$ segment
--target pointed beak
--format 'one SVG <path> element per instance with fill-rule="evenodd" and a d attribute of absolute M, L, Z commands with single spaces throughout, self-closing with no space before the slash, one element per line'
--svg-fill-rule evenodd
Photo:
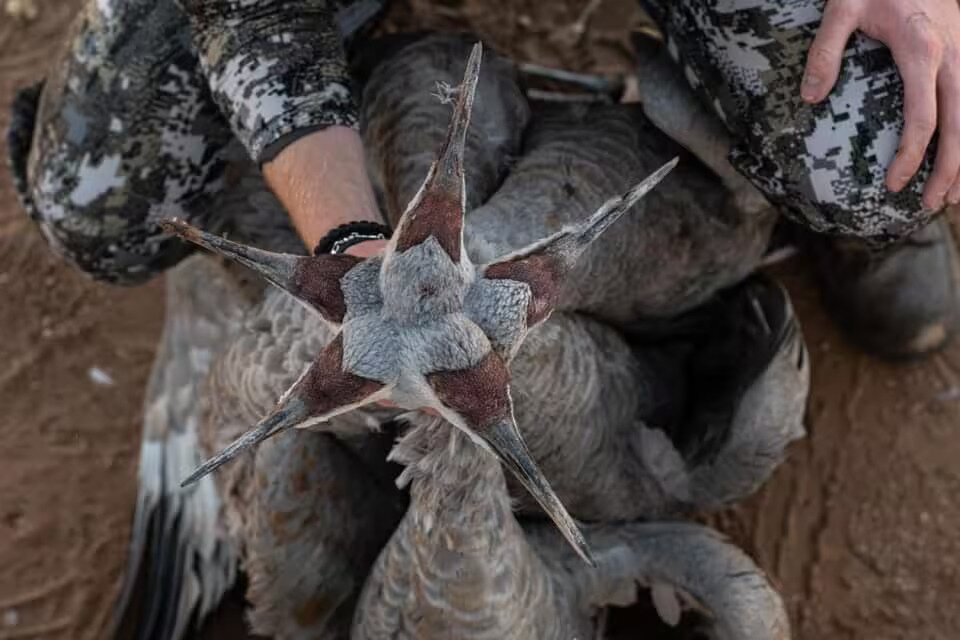
<path fill-rule="evenodd" d="M 441 180 L 450 179 L 455 180 L 462 184 L 462 178 L 464 171 L 464 157 L 467 131 L 469 126 L 480 70 L 482 54 L 482 45 L 478 42 L 473 48 L 466 65 L 462 82 L 458 89 L 457 97 L 451 121 L 449 125 L 446 138 L 439 155 L 436 165 L 435 176 Z"/>
<path fill-rule="evenodd" d="M 293 427 L 307 419 L 309 415 L 305 404 L 301 402 L 288 402 L 266 418 L 254 428 L 244 434 L 229 445 L 219 453 L 205 462 L 180 483 L 182 488 L 191 485 L 241 454 L 269 438 Z"/>
<path fill-rule="evenodd" d="M 516 426 L 512 419 L 500 421 L 478 433 L 493 450 L 502 463 L 508 468 L 538 502 L 581 558 L 595 568 L 596 562 L 588 545 L 576 523 L 566 510 L 533 460 Z"/>
<path fill-rule="evenodd" d="M 645 179 L 621 195 L 610 199 L 585 221 L 565 228 L 550 236 L 484 267 L 483 276 L 488 279 L 505 279 L 525 283 L 530 287 L 531 299 L 527 306 L 527 327 L 531 328 L 542 322 L 549 316 L 560 298 L 563 281 L 574 267 L 577 261 L 587 248 L 641 199 L 661 182 L 678 163 L 679 158 L 674 158 Z"/>
<path fill-rule="evenodd" d="M 589 219 L 585 221 L 577 231 L 578 241 L 584 248 L 592 243 L 640 200 L 656 187 L 677 165 L 680 157 L 675 157 L 639 183 L 635 185 L 622 195 L 612 198 L 603 204 Z"/>
<path fill-rule="evenodd" d="M 457 91 L 457 97 L 445 140 L 419 192 L 397 225 L 395 250 L 402 252 L 425 241 L 429 237 L 433 236 L 454 262 L 459 262 L 461 254 L 465 197 L 465 179 L 464 156 L 468 129 L 479 76 L 483 48 L 478 42 L 474 47 L 468 60 L 462 82 Z"/>
<path fill-rule="evenodd" d="M 339 282 L 344 274 L 359 262 L 359 258 L 347 255 L 304 256 L 272 252 L 237 243 L 199 229 L 181 220 L 171 219 L 160 222 L 163 229 L 212 252 L 250 268 L 271 283 L 316 309 L 327 321 L 336 324 L 341 323 L 346 310 L 344 296 Z"/>
<path fill-rule="evenodd" d="M 162 220 L 161 225 L 164 230 L 215 253 L 237 262 L 255 271 L 272 283 L 286 290 L 291 289 L 298 256 L 269 252 L 240 244 L 201 230 L 179 219 Z"/>
<path fill-rule="evenodd" d="M 359 377 L 345 370 L 343 366 L 343 334 L 338 334 L 321 352 L 316 359 L 281 397 L 275 409 L 255 427 L 236 440 L 218 454 L 202 465 L 183 482 L 182 487 L 190 484 L 208 474 L 245 451 L 274 435 L 302 424 L 308 420 L 320 422 L 373 401 L 377 392 L 384 389 L 384 383 Z"/>

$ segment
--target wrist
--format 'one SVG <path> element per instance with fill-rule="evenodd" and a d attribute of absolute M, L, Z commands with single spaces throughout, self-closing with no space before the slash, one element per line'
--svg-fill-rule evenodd
<path fill-rule="evenodd" d="M 344 251 L 344 254 L 354 256 L 360 258 L 368 258 L 383 252 L 389 241 L 387 240 L 368 240 L 361 243 L 353 245 Z"/>
<path fill-rule="evenodd" d="M 341 225 L 362 221 L 383 222 L 366 171 L 362 142 L 358 133 L 351 128 L 334 126 L 306 135 L 287 146 L 272 160 L 263 167 L 264 178 L 286 209 L 294 226 L 306 245 L 312 249 L 330 232 Z"/>
<path fill-rule="evenodd" d="M 329 232 L 319 241 L 313 250 L 314 255 L 327 254 L 335 255 L 340 254 L 365 255 L 371 252 L 369 245 L 363 249 L 357 249 L 361 244 L 366 245 L 377 242 L 377 246 L 373 253 L 385 246 L 391 234 L 390 228 L 380 223 L 371 221 L 359 221 L 340 225 Z"/>

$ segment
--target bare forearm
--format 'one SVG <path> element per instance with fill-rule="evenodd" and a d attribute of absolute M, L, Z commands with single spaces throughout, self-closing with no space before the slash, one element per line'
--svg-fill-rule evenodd
<path fill-rule="evenodd" d="M 382 222 L 365 166 L 362 142 L 358 133 L 350 127 L 332 126 L 305 136 L 288 145 L 271 161 L 264 165 L 263 170 L 267 182 L 286 208 L 296 229 L 307 246 L 312 248 L 332 228 L 351 221 L 365 220 Z"/>
<path fill-rule="evenodd" d="M 365 166 L 362 142 L 356 130 L 356 110 L 351 97 L 349 75 L 333 15 L 333 5 L 323 0 L 306 0 L 296 3 L 268 0 L 254 2 L 235 0 L 177 0 L 193 25 L 193 41 L 214 98 L 237 136 L 255 162 L 260 163 L 268 184 L 288 210 L 292 222 L 308 248 L 312 248 L 331 228 L 356 220 L 381 221 Z M 377 243 L 365 242 L 350 253 L 374 250 Z"/>

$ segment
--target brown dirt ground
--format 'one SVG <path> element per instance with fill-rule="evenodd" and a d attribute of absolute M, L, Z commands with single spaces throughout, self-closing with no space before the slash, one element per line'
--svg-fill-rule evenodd
<path fill-rule="evenodd" d="M 794 262 L 778 270 L 794 296 L 814 359 L 814 382 L 808 422 L 810 433 L 759 496 L 714 520 L 769 570 L 787 598 L 798 639 L 948 639 L 960 637 L 960 439 L 960 343 L 926 363 L 895 366 L 881 363 L 849 348 L 826 319 L 802 263 Z M 134 496 L 141 396 L 162 320 L 161 282 L 129 291 L 89 283 L 49 253 L 36 230 L 20 215 L 6 172 L 0 172 L 0 441 L 0 638 L 99 638 L 119 587 Z M 501 2 L 495 11 L 477 0 L 405 0 L 391 12 L 393 26 L 471 27 L 501 49 L 523 59 L 579 70 L 619 71 L 629 62 L 626 31 L 643 23 L 633 0 L 540 3 L 533 0 Z M 0 127 L 6 127 L 7 108 L 14 89 L 36 79 L 55 54 L 78 2 L 57 0 L 0 0 L 0 4 L 37 7 L 35 20 L 14 20 L 0 11 Z M 576 26 L 585 5 L 597 5 L 581 37 Z M 110 375 L 113 385 L 96 384 L 89 374 L 94 366 Z M 235 632 L 220 632 L 213 637 L 236 637 Z"/>

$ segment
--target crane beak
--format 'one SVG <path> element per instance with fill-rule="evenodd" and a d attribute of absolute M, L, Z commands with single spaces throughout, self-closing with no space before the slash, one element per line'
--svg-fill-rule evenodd
<path fill-rule="evenodd" d="M 201 466 L 182 482 L 183 487 L 191 484 L 269 438 L 291 428 L 316 424 L 374 401 L 385 391 L 385 384 L 360 377 L 345 370 L 343 364 L 343 336 L 339 333 L 324 349 L 293 385 L 284 393 L 275 409 L 255 427 L 241 436 Z"/>
<path fill-rule="evenodd" d="M 425 376 L 439 403 L 433 406 L 453 424 L 484 444 L 524 486 L 543 508 L 578 554 L 591 566 L 596 566 L 586 542 L 576 523 L 566 510 L 533 460 L 516 426 L 509 389 L 509 372 L 504 361 L 491 351 L 474 366 L 454 371 L 437 371 Z"/>
<path fill-rule="evenodd" d="M 501 462 L 523 485 L 538 502 L 581 558 L 595 568 L 596 562 L 590 549 L 577 524 L 567 511 L 532 458 L 513 419 L 499 421 L 477 433 L 489 446 Z"/>
<path fill-rule="evenodd" d="M 179 219 L 169 219 L 160 222 L 163 229 L 223 257 L 248 267 L 265 279 L 318 311 L 324 319 L 335 325 L 340 324 L 346 312 L 346 304 L 340 282 L 344 275 L 362 260 L 356 257 L 345 255 L 304 256 L 271 252 L 235 242 L 197 228 Z"/>
<path fill-rule="evenodd" d="M 587 219 L 578 224 L 570 226 L 482 268 L 483 277 L 492 280 L 504 279 L 525 283 L 530 287 L 531 298 L 527 311 L 527 327 L 531 328 L 544 321 L 551 313 L 559 298 L 564 280 L 572 270 L 580 256 L 608 229 L 665 178 L 678 163 L 680 158 L 676 157 L 622 195 L 611 198 Z"/>
<path fill-rule="evenodd" d="M 483 48 L 479 42 L 474 46 L 467 63 L 462 82 L 458 90 L 453 112 L 445 140 L 421 188 L 398 223 L 394 238 L 395 251 L 402 252 L 425 241 L 429 237 L 434 237 L 455 264 L 461 259 L 465 199 L 465 177 L 464 156 L 468 129 L 479 76 Z"/>
<path fill-rule="evenodd" d="M 235 458 L 242 453 L 251 449 L 270 437 L 293 427 L 307 419 L 309 415 L 303 402 L 281 407 L 266 418 L 253 429 L 244 434 L 219 453 L 205 462 L 180 483 L 182 488 L 193 484 L 199 480 Z"/>

